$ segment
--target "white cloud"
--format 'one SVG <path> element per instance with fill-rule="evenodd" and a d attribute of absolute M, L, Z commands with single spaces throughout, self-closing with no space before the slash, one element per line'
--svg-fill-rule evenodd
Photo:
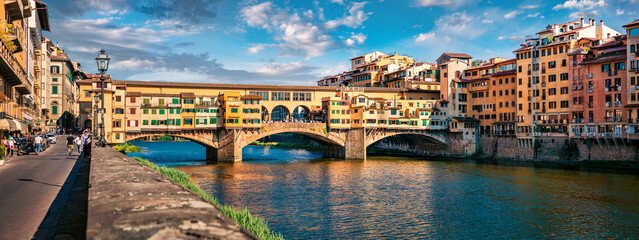
<path fill-rule="evenodd" d="M 527 14 L 525 18 L 536 18 L 538 17 L 543 19 L 544 18 L 546 17 L 542 15 L 541 16 L 541 12 L 537 12 L 535 13 Z"/>
<path fill-rule="evenodd" d="M 457 8 L 469 3 L 474 2 L 474 0 L 416 0 L 414 4 L 419 7 L 436 7 L 453 8 Z"/>
<path fill-rule="evenodd" d="M 423 42 L 425 41 L 434 39 L 436 35 L 434 32 L 430 32 L 426 33 L 421 33 L 416 37 L 414 41 L 417 43 Z"/>
<path fill-rule="evenodd" d="M 244 19 L 249 26 L 258 26 L 264 28 L 270 28 L 270 17 L 273 13 L 273 4 L 270 2 L 265 2 L 260 4 L 244 7 L 246 8 L 241 9 L 241 12 L 244 17 Z"/>
<path fill-rule="evenodd" d="M 580 10 L 580 11 L 593 9 L 599 7 L 605 7 L 607 4 L 605 0 L 568 0 L 563 3 L 557 5 L 553 7 L 553 10 L 568 9 L 575 9 Z"/>
<path fill-rule="evenodd" d="M 361 33 L 356 33 L 358 34 L 352 33 L 351 32 L 351 36 L 344 41 L 344 44 L 349 47 L 352 47 L 356 45 L 360 45 L 364 43 L 367 38 L 367 36 Z"/>
<path fill-rule="evenodd" d="M 599 16 L 599 12 L 597 10 L 594 10 L 590 11 L 586 11 L 574 12 L 569 15 L 569 18 L 573 19 L 588 18 L 594 18 L 598 16 Z"/>
<path fill-rule="evenodd" d="M 443 35 L 450 35 L 463 36 L 467 38 L 474 38 L 479 36 L 485 33 L 486 29 L 480 26 L 480 21 L 464 12 L 456 12 L 449 15 L 444 16 L 435 21 L 436 33 L 440 33 Z"/>
<path fill-rule="evenodd" d="M 332 3 L 343 4 L 344 4 L 344 1 L 342 0 L 331 0 Z"/>
<path fill-rule="evenodd" d="M 313 18 L 314 14 L 312 10 L 308 9 L 310 10 L 305 11 L 303 14 L 304 16 L 310 19 Z"/>
<path fill-rule="evenodd" d="M 130 59 L 117 61 L 110 65 L 112 70 L 125 69 L 149 69 L 153 67 L 155 63 L 156 62 L 147 59 L 143 59 L 131 58 Z"/>
<path fill-rule="evenodd" d="M 624 15 L 625 14 L 625 10 L 623 9 L 616 9 L 616 15 L 620 16 L 618 15 Z"/>
<path fill-rule="evenodd" d="M 332 38 L 320 28 L 308 20 L 304 20 L 296 13 L 290 13 L 285 9 L 280 9 L 270 2 L 266 2 L 260 4 L 244 7 L 241 12 L 247 25 L 255 27 L 259 27 L 275 33 L 275 40 L 279 42 L 277 46 L 282 54 L 287 55 L 302 55 L 308 58 L 322 55 L 332 43 Z"/>
<path fill-rule="evenodd" d="M 501 41 L 506 40 L 510 40 L 514 41 L 519 42 L 525 39 L 525 37 L 521 36 L 514 36 L 516 35 L 506 36 L 501 35 L 496 39 Z"/>
<path fill-rule="evenodd" d="M 251 54 L 256 54 L 260 52 L 270 45 L 268 44 L 253 44 L 252 46 L 247 49 L 247 51 Z"/>
<path fill-rule="evenodd" d="M 512 10 L 514 11 L 511 11 L 505 14 L 504 17 L 506 19 L 511 19 L 524 12 L 520 11 Z"/>
<path fill-rule="evenodd" d="M 325 28 L 332 29 L 342 25 L 352 28 L 356 28 L 362 25 L 364 21 L 365 21 L 369 18 L 367 17 L 373 13 L 366 13 L 363 9 L 367 2 L 353 2 L 349 8 L 347 14 L 343 17 L 339 19 L 329 21 L 325 23 Z"/>
<path fill-rule="evenodd" d="M 304 68 L 304 66 L 299 62 L 292 62 L 290 63 L 269 63 L 264 65 L 256 70 L 257 74 L 258 73 L 269 75 L 282 75 L 280 74 L 295 72 Z"/>
<path fill-rule="evenodd" d="M 536 9 L 540 7 L 540 5 L 536 5 L 530 4 L 532 5 L 523 5 L 519 7 L 522 9 Z"/>

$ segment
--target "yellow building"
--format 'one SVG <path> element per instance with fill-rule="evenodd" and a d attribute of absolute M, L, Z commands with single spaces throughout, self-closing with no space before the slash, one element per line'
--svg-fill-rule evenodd
<path fill-rule="evenodd" d="M 232 129 L 237 128 L 261 128 L 263 123 L 276 121 L 295 122 L 326 122 L 330 129 L 346 129 L 366 127 L 384 127 L 391 124 L 396 128 L 416 127 L 427 127 L 431 125 L 430 117 L 435 114 L 430 111 L 440 111 L 435 107 L 438 91 L 430 90 L 421 90 L 374 88 L 248 85 L 126 81 L 111 80 L 108 75 L 105 84 L 105 132 L 109 143 L 123 142 L 127 133 L 163 132 L 168 133 L 220 128 Z M 97 75 L 90 80 L 77 81 L 80 88 L 80 105 L 94 109 L 100 104 L 95 97 L 100 91 L 100 83 Z M 97 128 L 100 123 L 100 116 L 94 111 L 82 111 L 81 121 L 86 128 Z M 445 120 L 440 118 L 435 126 L 443 126 Z"/>

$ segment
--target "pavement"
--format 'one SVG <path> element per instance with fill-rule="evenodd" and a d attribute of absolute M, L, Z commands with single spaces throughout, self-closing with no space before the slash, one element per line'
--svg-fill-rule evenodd
<path fill-rule="evenodd" d="M 6 162 L 4 166 L 0 166 L 0 239 L 31 239 L 34 235 L 45 218 L 50 207 L 65 183 L 79 156 L 76 150 L 70 157 L 64 142 L 64 137 L 58 137 L 58 144 L 53 144 L 46 150 L 37 155 L 33 154 L 15 157 Z"/>

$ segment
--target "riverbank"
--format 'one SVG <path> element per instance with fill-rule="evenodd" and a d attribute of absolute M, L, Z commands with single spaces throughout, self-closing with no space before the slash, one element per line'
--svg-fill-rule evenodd
<path fill-rule="evenodd" d="M 602 173 L 614 173 L 639 175 L 639 161 L 620 161 L 602 160 L 578 160 L 570 161 L 566 160 L 562 161 L 533 160 L 505 158 L 498 158 L 482 154 L 470 157 L 454 156 L 450 156 L 428 155 L 416 152 L 401 151 L 377 148 L 368 150 L 368 156 L 399 156 L 419 160 L 423 160 L 445 162 L 461 162 L 479 164 L 526 167 L 567 170 L 574 171 L 599 172 Z"/>
<path fill-rule="evenodd" d="M 281 235 L 272 231 L 268 226 L 265 220 L 250 213 L 247 208 L 238 209 L 233 206 L 221 204 L 215 197 L 207 193 L 190 179 L 189 175 L 177 169 L 169 167 L 160 167 L 148 160 L 137 157 L 132 158 L 139 163 L 165 176 L 175 183 L 187 189 L 194 194 L 217 207 L 226 216 L 255 235 L 259 239 L 266 239 L 279 240 L 284 238 Z"/>

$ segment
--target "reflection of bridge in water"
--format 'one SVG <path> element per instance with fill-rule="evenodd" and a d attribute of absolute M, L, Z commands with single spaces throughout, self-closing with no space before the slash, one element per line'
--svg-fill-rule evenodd
<path fill-rule="evenodd" d="M 324 147 L 324 156 L 329 157 L 351 159 L 366 159 L 366 148 L 380 140 L 399 135 L 415 135 L 430 140 L 426 143 L 448 146 L 450 141 L 450 135 L 448 130 L 420 130 L 384 128 L 363 129 L 327 129 L 326 123 L 277 122 L 274 123 L 264 123 L 261 128 L 214 129 L 183 131 L 178 132 L 170 131 L 163 131 L 132 133 L 126 135 L 126 141 L 156 136 L 167 135 L 191 140 L 205 146 L 207 159 L 223 161 L 242 161 L 242 149 L 253 142 L 272 135 L 284 133 L 292 133 L 302 135 L 312 139 Z"/>

